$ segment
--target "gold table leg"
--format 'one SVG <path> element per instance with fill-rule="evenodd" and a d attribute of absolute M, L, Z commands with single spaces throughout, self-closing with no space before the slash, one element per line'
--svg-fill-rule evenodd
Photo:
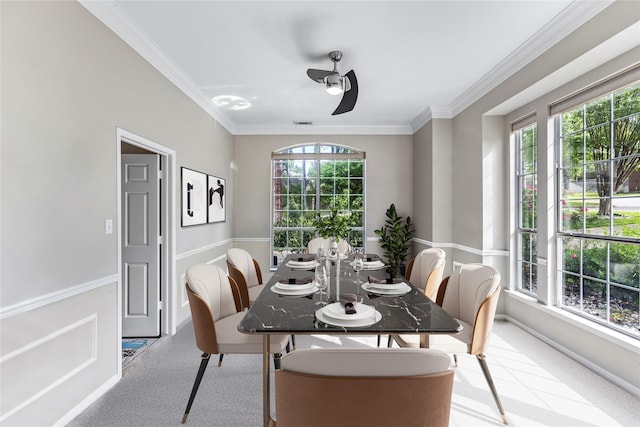
<path fill-rule="evenodd" d="M 263 427 L 269 427 L 273 425 L 273 420 L 271 419 L 270 408 L 270 358 L 269 354 L 270 340 L 269 334 L 264 334 L 263 337 Z"/>
<path fill-rule="evenodd" d="M 420 337 L 420 348 L 429 348 L 429 335 L 427 334 L 421 334 Z"/>

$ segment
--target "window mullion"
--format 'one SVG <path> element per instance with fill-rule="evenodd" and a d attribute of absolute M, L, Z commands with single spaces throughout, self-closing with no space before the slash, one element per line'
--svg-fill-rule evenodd
<path fill-rule="evenodd" d="M 610 218 L 609 225 L 610 234 L 613 235 L 614 227 L 614 214 L 613 207 L 614 183 L 615 161 L 612 159 L 616 158 L 615 148 L 614 111 L 615 107 L 614 102 L 614 93 L 611 93 L 609 100 L 610 100 L 609 131 L 610 145 L 610 150 L 609 181 L 609 200 L 606 202 L 609 203 Z"/>
<path fill-rule="evenodd" d="M 316 162 L 316 184 L 315 205 L 315 209 L 317 212 L 320 208 L 320 190 L 321 182 L 320 178 L 321 162 L 322 161 L 318 160 Z"/>

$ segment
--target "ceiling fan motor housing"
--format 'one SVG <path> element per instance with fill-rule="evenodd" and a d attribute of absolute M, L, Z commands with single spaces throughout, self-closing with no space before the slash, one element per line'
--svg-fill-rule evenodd
<path fill-rule="evenodd" d="M 329 57 L 333 62 L 337 62 L 341 60 L 342 56 L 342 52 L 340 51 L 332 51 L 329 53 Z"/>

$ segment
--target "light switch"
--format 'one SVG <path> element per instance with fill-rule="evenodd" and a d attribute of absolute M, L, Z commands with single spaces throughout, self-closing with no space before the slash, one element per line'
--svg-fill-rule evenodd
<path fill-rule="evenodd" d="M 112 219 L 106 219 L 105 222 L 105 234 L 112 234 L 113 230 L 113 223 Z"/>

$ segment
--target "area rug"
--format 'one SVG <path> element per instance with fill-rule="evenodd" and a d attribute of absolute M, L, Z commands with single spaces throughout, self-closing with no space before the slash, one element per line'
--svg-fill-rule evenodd
<path fill-rule="evenodd" d="M 136 338 L 134 339 L 122 339 L 122 366 L 124 367 L 145 351 L 156 339 L 140 338 Z"/>

